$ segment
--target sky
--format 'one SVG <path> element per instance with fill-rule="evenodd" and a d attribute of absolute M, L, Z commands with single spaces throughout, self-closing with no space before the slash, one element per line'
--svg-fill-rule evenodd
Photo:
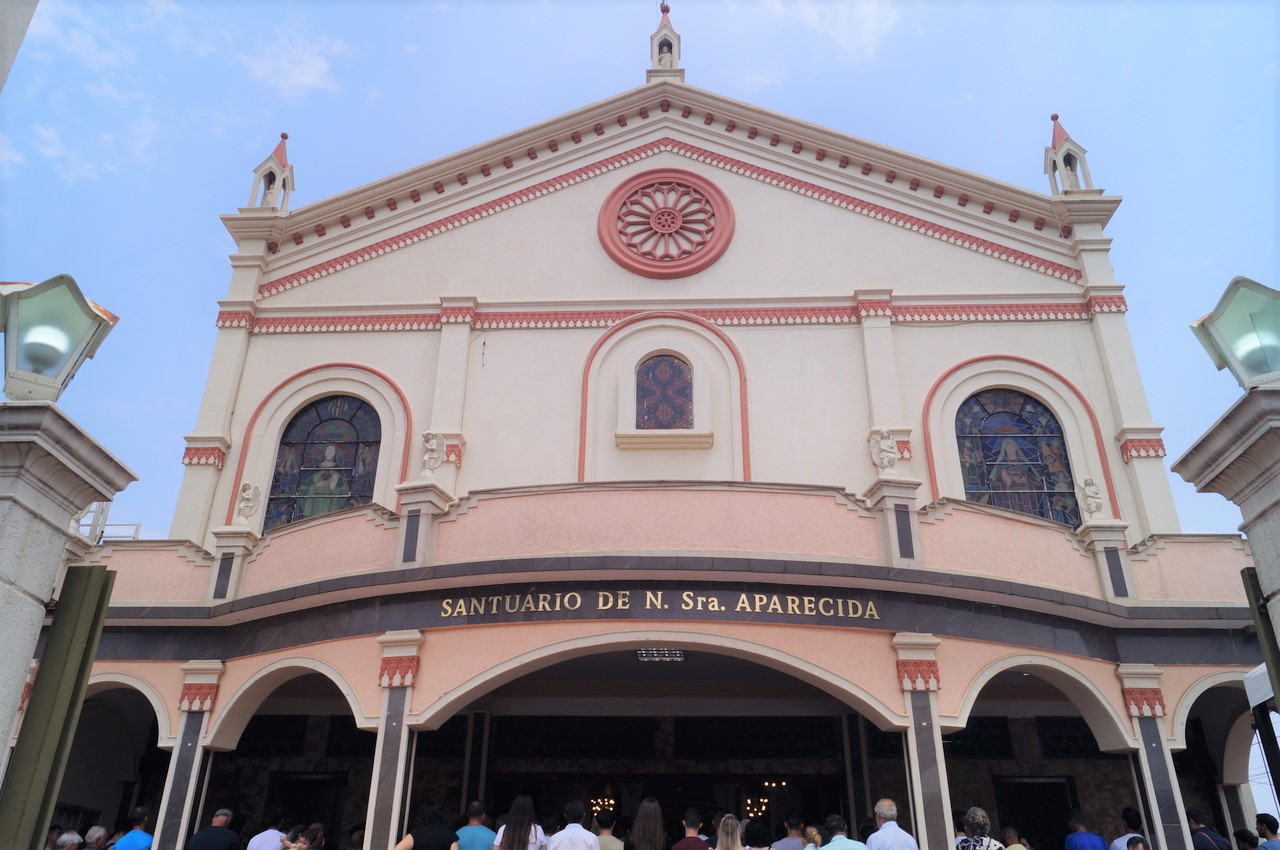
<path fill-rule="evenodd" d="M 60 406 L 139 476 L 111 507 L 112 522 L 141 523 L 144 538 L 166 537 L 182 473 L 183 435 L 193 428 L 215 336 L 216 301 L 227 293 L 233 243 L 219 219 L 247 202 L 254 169 L 286 130 L 298 185 L 291 206 L 299 207 L 643 84 L 658 3 L 488 3 L 184 0 L 41 1 L 0 97 L 0 280 L 39 281 L 63 272 L 122 320 L 61 399 Z M 1171 463 L 1241 395 L 1231 376 L 1216 371 L 1186 326 L 1211 308 L 1236 274 L 1280 288 L 1276 164 L 1280 66 L 1280 3 L 1152 3 L 705 2 L 674 0 L 670 18 L 679 32 L 689 84 L 1044 193 L 1043 157 L 1053 111 L 1088 154 L 1094 183 L 1125 199 L 1107 230 L 1155 423 L 1163 425 Z M 1184 532 L 1233 532 L 1241 520 L 1236 507 L 1171 475 Z"/>

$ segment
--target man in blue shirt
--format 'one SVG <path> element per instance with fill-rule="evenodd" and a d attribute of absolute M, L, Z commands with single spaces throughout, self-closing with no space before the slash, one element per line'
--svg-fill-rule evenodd
<path fill-rule="evenodd" d="M 1256 825 L 1259 836 L 1262 840 L 1259 846 L 1259 850 L 1280 850 L 1280 823 L 1275 816 L 1268 813 L 1259 813 L 1256 818 Z"/>
<path fill-rule="evenodd" d="M 459 850 L 492 850 L 496 836 L 495 832 L 486 825 L 487 811 L 487 804 L 481 800 L 474 800 L 467 806 L 468 825 L 457 830 Z"/>
<path fill-rule="evenodd" d="M 152 846 L 153 836 L 146 830 L 150 823 L 150 811 L 145 807 L 137 807 L 131 814 L 130 819 L 133 829 L 120 838 L 114 846 L 116 850 L 148 850 Z"/>
<path fill-rule="evenodd" d="M 1066 838 L 1065 845 L 1065 850 L 1109 850 L 1107 843 L 1099 834 L 1089 831 L 1085 817 L 1080 809 L 1076 808 L 1070 810 L 1067 822 L 1069 833 Z"/>
<path fill-rule="evenodd" d="M 824 823 L 823 832 L 828 838 L 822 846 L 828 850 L 868 850 L 867 845 L 859 841 L 848 838 L 848 826 L 845 820 L 838 814 L 832 814 L 827 817 Z"/>
<path fill-rule="evenodd" d="M 869 850 L 919 850 L 916 840 L 899 826 L 897 822 L 898 812 L 894 800 L 885 798 L 878 801 L 873 808 L 877 826 L 877 830 L 869 836 L 866 842 Z"/>

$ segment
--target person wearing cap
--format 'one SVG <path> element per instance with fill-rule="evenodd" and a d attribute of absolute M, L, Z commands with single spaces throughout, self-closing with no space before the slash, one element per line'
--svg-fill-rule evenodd
<path fill-rule="evenodd" d="M 186 846 L 187 850 L 241 850 L 241 840 L 239 835 L 228 827 L 233 817 L 232 810 L 225 808 L 216 810 L 210 825 L 196 832 L 189 840 Z"/>

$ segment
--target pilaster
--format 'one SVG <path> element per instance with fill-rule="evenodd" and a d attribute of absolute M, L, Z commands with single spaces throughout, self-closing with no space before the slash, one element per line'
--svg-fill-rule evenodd
<path fill-rule="evenodd" d="M 212 603 L 235 597 L 239 586 L 247 557 L 255 550 L 260 538 L 247 522 L 219 527 L 212 530 L 212 534 L 215 540 L 216 567 L 209 579 L 208 598 Z"/>
<path fill-rule="evenodd" d="M 440 484 L 446 491 L 458 493 L 458 480 L 466 445 L 462 432 L 470 352 L 470 345 L 477 304 L 475 298 L 441 298 L 441 326 L 436 378 L 434 388 L 431 425 L 427 433 L 438 438 L 439 461 L 427 460 L 436 463 L 433 469 Z M 428 445 L 426 454 L 431 455 L 433 447 Z"/>
<path fill-rule="evenodd" d="M 865 497 L 876 514 L 880 548 L 884 562 L 893 566 L 920 565 L 922 558 L 917 501 L 918 490 L 924 484 L 921 480 L 893 475 L 891 470 L 882 470 L 878 478 L 866 492 Z"/>
<path fill-rule="evenodd" d="M 854 293 L 854 311 L 861 327 L 862 353 L 868 398 L 869 424 L 874 425 L 877 431 L 882 428 L 889 429 L 899 448 L 899 455 L 896 467 L 899 474 L 910 477 L 911 473 L 910 429 L 906 424 L 893 335 L 893 307 L 891 290 L 859 290 Z"/>
<path fill-rule="evenodd" d="M 396 830 L 405 801 L 404 796 L 409 736 L 406 721 L 413 684 L 418 674 L 423 636 L 420 630 L 401 630 L 384 633 L 376 639 L 382 647 L 382 656 L 378 672 L 378 683 L 383 692 L 382 705 L 369 798 L 369 810 L 365 850 L 389 850 L 397 839 Z"/>
<path fill-rule="evenodd" d="M 219 660 L 193 660 L 181 666 L 185 679 L 177 699 L 177 707 L 180 712 L 177 740 L 171 757 L 159 814 L 156 819 L 153 846 L 154 850 L 175 850 L 184 846 L 186 838 L 191 832 L 196 793 L 203 753 L 201 741 L 209 714 L 217 698 L 220 678 L 225 667 Z"/>
<path fill-rule="evenodd" d="M 1148 837 L 1154 850 L 1182 850 L 1192 845 L 1166 734 L 1165 702 L 1160 683 L 1163 669 L 1149 664 L 1118 664 L 1115 672 L 1122 685 L 1122 696 L 1139 744 L 1139 749 L 1134 755 L 1135 767 L 1152 821 L 1148 826 Z"/>
<path fill-rule="evenodd" d="M 1098 577 L 1098 583 L 1106 598 L 1111 601 L 1123 600 L 1133 595 L 1134 586 L 1126 541 L 1128 523 L 1118 520 L 1089 518 L 1075 533 L 1093 557 Z"/>
<path fill-rule="evenodd" d="M 892 645 L 897 652 L 897 678 L 902 688 L 910 724 L 907 730 L 908 769 L 913 812 L 917 813 L 916 838 L 922 850 L 951 850 L 954 840 L 949 813 L 951 809 L 949 789 L 937 709 L 937 692 L 943 686 L 935 649 L 942 642 L 932 634 L 899 632 L 892 637 Z"/>

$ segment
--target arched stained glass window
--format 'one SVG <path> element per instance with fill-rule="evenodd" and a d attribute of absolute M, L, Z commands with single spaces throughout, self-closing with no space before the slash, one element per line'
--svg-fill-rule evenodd
<path fill-rule="evenodd" d="M 1034 515 L 1074 527 L 1080 526 L 1080 514 L 1065 443 L 1059 423 L 1051 411 L 1037 399 L 1014 389 L 995 388 L 976 393 L 960 406 L 956 419 L 956 432 L 967 500 Z"/>
<path fill-rule="evenodd" d="M 291 419 L 281 439 L 265 514 L 264 531 L 285 524 L 371 502 L 380 444 L 380 420 L 376 411 L 361 399 L 338 394 L 310 403 Z"/>
<path fill-rule="evenodd" d="M 693 415 L 693 381 L 691 366 L 680 357 L 670 354 L 659 354 L 646 359 L 636 368 L 636 429 L 641 430 L 653 430 L 690 429 L 694 428 Z"/>

